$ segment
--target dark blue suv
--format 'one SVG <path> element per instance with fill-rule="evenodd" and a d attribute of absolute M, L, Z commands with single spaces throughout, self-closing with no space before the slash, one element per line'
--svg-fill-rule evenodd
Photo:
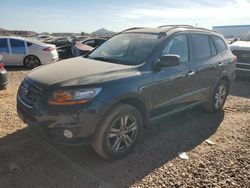
<path fill-rule="evenodd" d="M 64 60 L 60 62 L 38 68 L 28 74 L 21 84 L 17 96 L 17 110 L 20 118 L 32 127 L 38 129 L 54 142 L 73 144 L 91 143 L 97 153 L 106 159 L 114 159 L 122 157 L 132 150 L 142 135 L 143 130 L 152 121 L 197 105 L 203 105 L 208 111 L 215 112 L 222 108 L 229 92 L 230 80 L 234 78 L 235 57 L 231 52 L 220 34 L 206 29 L 189 26 L 163 26 L 158 28 L 135 28 L 129 29 L 115 35 L 88 55 L 84 57 L 80 57 Z"/>

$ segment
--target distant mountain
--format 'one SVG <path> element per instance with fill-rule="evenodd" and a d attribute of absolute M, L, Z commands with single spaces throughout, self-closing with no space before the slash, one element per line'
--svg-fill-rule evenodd
<path fill-rule="evenodd" d="M 115 32 L 107 30 L 103 28 L 100 29 L 91 33 L 91 35 L 92 35 L 100 37 L 109 37 L 115 34 Z"/>
<path fill-rule="evenodd" d="M 24 36 L 24 37 L 37 35 L 39 34 L 33 31 L 27 31 L 13 30 L 7 30 L 0 28 L 0 35 L 11 35 L 20 36 Z"/>

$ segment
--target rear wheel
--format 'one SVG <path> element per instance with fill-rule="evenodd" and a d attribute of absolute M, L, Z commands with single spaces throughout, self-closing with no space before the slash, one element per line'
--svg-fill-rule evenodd
<path fill-rule="evenodd" d="M 109 160 L 113 159 L 117 159 L 122 157 L 128 154 L 135 146 L 138 141 L 142 135 L 143 128 L 142 127 L 143 122 L 141 114 L 136 108 L 130 105 L 124 104 L 120 104 L 112 109 L 105 117 L 104 121 L 100 124 L 97 131 L 94 139 L 93 146 L 94 150 L 102 157 Z"/>
<path fill-rule="evenodd" d="M 222 80 L 219 80 L 215 87 L 213 92 L 209 99 L 205 105 L 205 109 L 211 112 L 215 112 L 221 110 L 223 107 L 226 100 L 227 96 L 229 92 L 229 85 L 226 81 Z"/>
<path fill-rule="evenodd" d="M 25 67 L 29 68 L 27 69 L 32 69 L 36 67 L 41 65 L 40 62 L 39 58 L 35 56 L 31 55 L 28 55 L 30 56 L 25 57 L 24 62 Z"/>

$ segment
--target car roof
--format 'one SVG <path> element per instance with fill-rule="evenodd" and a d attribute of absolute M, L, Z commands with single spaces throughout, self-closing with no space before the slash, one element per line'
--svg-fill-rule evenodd
<path fill-rule="evenodd" d="M 190 31 L 203 33 L 212 34 L 220 36 L 223 36 L 214 31 L 204 28 L 191 26 L 189 25 L 164 25 L 166 26 L 162 26 L 155 28 L 140 27 L 127 29 L 121 32 L 122 33 L 140 33 L 155 34 L 159 35 L 160 34 L 169 34 L 184 31 Z"/>
<path fill-rule="evenodd" d="M 27 40 L 27 39 L 23 37 L 13 36 L 0 36 L 0 38 L 5 38 L 14 39 L 23 40 Z"/>
<path fill-rule="evenodd" d="M 9 38 L 10 39 L 16 39 L 21 40 L 32 43 L 42 46 L 48 46 L 49 44 L 44 43 L 38 40 L 33 39 L 31 38 L 27 38 L 15 36 L 0 36 L 1 39 L 7 38 L 5 39 Z"/>

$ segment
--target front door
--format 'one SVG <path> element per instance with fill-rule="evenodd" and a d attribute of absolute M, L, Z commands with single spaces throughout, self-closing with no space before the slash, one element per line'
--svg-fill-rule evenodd
<path fill-rule="evenodd" d="M 189 51 L 188 36 L 185 34 L 179 34 L 170 39 L 166 44 L 163 50 L 162 55 L 172 54 L 179 55 L 181 59 L 181 64 L 178 66 L 161 68 L 161 70 L 153 73 L 153 78 L 154 84 L 151 88 L 153 109 L 151 115 L 152 118 L 178 109 L 183 107 L 191 103 L 192 103 L 192 95 L 191 91 L 195 90 L 195 83 L 193 83 L 193 77 L 192 73 L 190 69 L 190 56 Z"/>

